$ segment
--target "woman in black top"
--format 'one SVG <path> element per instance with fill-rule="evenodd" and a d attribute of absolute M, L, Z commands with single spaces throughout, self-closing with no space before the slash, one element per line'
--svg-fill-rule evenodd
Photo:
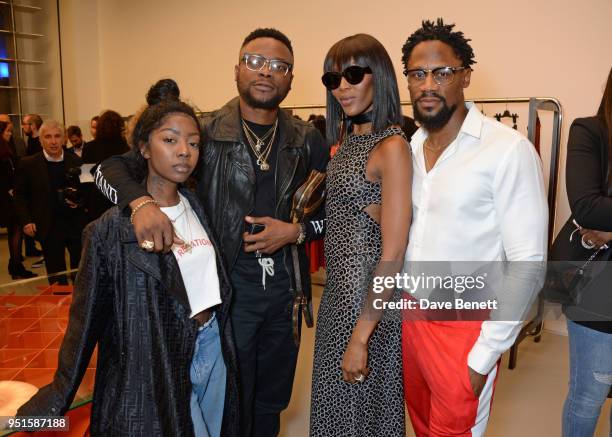
<path fill-rule="evenodd" d="M 593 435 L 603 404 L 612 384 L 612 271 L 607 262 L 604 269 L 602 263 L 593 269 L 595 276 L 581 292 L 578 302 L 563 308 L 567 318 L 570 347 L 570 380 L 568 397 L 565 402 L 563 417 L 563 437 L 580 437 Z M 571 126 L 568 142 L 566 173 L 567 192 L 576 232 L 574 236 L 579 242 L 582 237 L 582 245 L 594 251 L 603 247 L 598 256 L 597 261 L 609 261 L 612 257 L 612 249 L 605 249 L 604 245 L 612 246 L 612 156 L 612 72 L 611 68 L 603 97 L 596 116 L 576 119 Z"/>
<path fill-rule="evenodd" d="M 106 159 L 112 156 L 122 154 L 128 151 L 129 147 L 125 138 L 125 123 L 121 115 L 116 112 L 111 110 L 107 110 L 101 114 L 97 124 L 96 134 L 94 140 L 85 144 L 83 150 L 82 159 L 85 164 L 99 164 Z M 86 190 L 86 208 L 88 212 L 88 221 L 94 220 L 114 204 L 107 200 L 92 184 Z M 93 171 L 95 172 L 96 166 Z"/>
<path fill-rule="evenodd" d="M 12 136 L 12 125 L 4 121 L 0 121 L 0 226 L 7 228 L 8 235 L 9 257 L 10 255 L 8 269 L 12 279 L 20 279 L 36 277 L 37 275 L 30 271 L 26 270 L 21 261 L 21 252 L 20 252 L 22 233 L 21 229 L 16 219 L 15 208 L 13 204 L 14 188 L 15 157 L 10 146 L 10 140 Z"/>

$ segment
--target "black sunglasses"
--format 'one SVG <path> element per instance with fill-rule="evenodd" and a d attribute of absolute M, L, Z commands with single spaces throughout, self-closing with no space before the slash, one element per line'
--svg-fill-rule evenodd
<path fill-rule="evenodd" d="M 325 87 L 330 91 L 337 89 L 340 85 L 343 76 L 349 84 L 356 85 L 361 82 L 366 74 L 371 74 L 372 70 L 368 67 L 364 67 L 356 65 L 348 66 L 343 72 L 326 72 L 321 79 Z"/>

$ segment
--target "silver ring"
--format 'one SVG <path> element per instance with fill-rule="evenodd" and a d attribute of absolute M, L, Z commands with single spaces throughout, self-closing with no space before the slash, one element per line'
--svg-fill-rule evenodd
<path fill-rule="evenodd" d="M 365 376 L 362 374 L 358 375 L 360 376 L 354 378 L 356 382 L 361 383 L 363 383 L 365 380 Z"/>
<path fill-rule="evenodd" d="M 586 249 L 592 249 L 596 246 L 595 245 L 591 240 L 584 241 L 584 235 L 581 239 L 582 246 Z"/>
<path fill-rule="evenodd" d="M 154 247 L 154 242 L 149 240 L 143 240 L 143 242 L 141 244 L 141 248 L 145 250 L 152 250 Z"/>

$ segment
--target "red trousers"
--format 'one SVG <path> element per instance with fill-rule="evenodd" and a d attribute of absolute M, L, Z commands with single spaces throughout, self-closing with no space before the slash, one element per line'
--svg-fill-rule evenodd
<path fill-rule="evenodd" d="M 413 428 L 417 437 L 468 436 L 480 436 L 484 435 L 489 415 L 499 362 L 489 374 L 484 388 L 478 399 L 474 394 L 471 386 L 467 361 L 468 355 L 479 335 L 482 321 L 420 321 L 404 320 L 402 337 L 405 398 Z"/>

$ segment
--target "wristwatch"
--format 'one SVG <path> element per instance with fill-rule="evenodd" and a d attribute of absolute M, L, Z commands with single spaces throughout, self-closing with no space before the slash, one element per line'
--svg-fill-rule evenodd
<path fill-rule="evenodd" d="M 298 236 L 296 240 L 296 245 L 300 245 L 303 244 L 306 238 L 306 232 L 304 223 L 299 223 L 300 230 Z"/>

